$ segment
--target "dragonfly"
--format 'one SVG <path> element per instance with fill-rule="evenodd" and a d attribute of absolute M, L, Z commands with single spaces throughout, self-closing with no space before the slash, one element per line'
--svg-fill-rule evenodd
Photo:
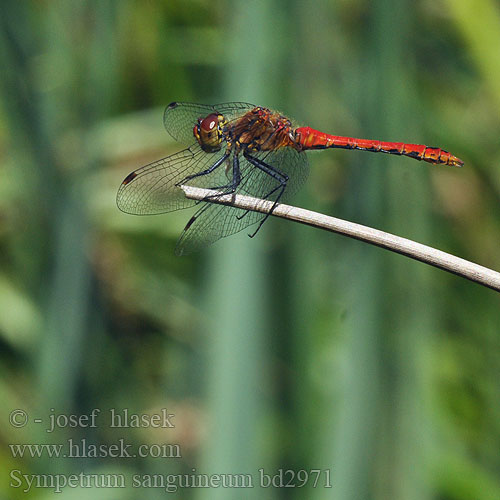
<path fill-rule="evenodd" d="M 309 127 L 296 127 L 290 119 L 276 111 L 244 102 L 234 102 L 212 105 L 178 102 L 173 102 L 166 107 L 163 119 L 166 130 L 175 140 L 185 145 L 185 149 L 133 171 L 123 181 L 117 193 L 117 205 L 122 212 L 138 215 L 154 215 L 191 207 L 199 203 L 199 208 L 186 225 L 176 245 L 175 253 L 180 256 L 193 252 L 255 224 L 257 228 L 249 236 L 254 237 L 279 203 L 288 201 L 306 181 L 309 169 L 306 151 L 334 148 L 352 149 L 401 155 L 430 163 L 460 167 L 464 162 L 444 149 L 407 143 L 360 139 L 327 134 Z M 273 206 L 264 214 L 215 203 L 220 196 L 242 194 L 271 201 Z M 180 186 L 184 185 L 210 189 L 212 193 L 200 202 L 187 198 Z"/>

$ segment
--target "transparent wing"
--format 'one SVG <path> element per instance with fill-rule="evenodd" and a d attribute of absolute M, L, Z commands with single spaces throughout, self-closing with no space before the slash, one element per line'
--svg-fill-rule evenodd
<path fill-rule="evenodd" d="M 267 215 L 238 208 L 215 204 L 210 202 L 204 202 L 200 208 L 187 224 L 176 246 L 176 255 L 184 255 L 196 251 L 215 242 L 219 239 L 236 233 L 251 225 L 261 222 Z M 290 148 L 283 148 L 269 153 L 261 153 L 255 156 L 283 174 L 288 175 L 289 180 L 280 201 L 286 201 L 303 185 L 307 178 L 308 172 L 308 163 L 306 153 L 300 153 Z M 236 192 L 275 201 L 279 195 L 279 181 L 248 162 L 244 157 L 240 155 L 240 165 L 242 180 Z M 219 175 L 225 174 L 226 178 L 218 177 L 219 186 L 227 184 L 231 172 L 220 170 Z"/>
<path fill-rule="evenodd" d="M 275 151 L 269 152 L 263 152 L 252 156 L 261 160 L 282 174 L 288 176 L 288 180 L 286 188 L 280 200 L 282 202 L 287 202 L 303 185 L 307 179 L 309 171 L 309 165 L 307 155 L 303 152 L 299 152 L 289 147 L 284 147 Z M 246 181 L 241 183 L 240 193 L 260 198 L 275 199 L 267 195 L 279 184 L 275 179 L 248 162 L 243 157 L 243 163 Z"/>
<path fill-rule="evenodd" d="M 165 128 L 170 135 L 176 140 L 186 145 L 193 143 L 193 129 L 199 118 L 204 118 L 210 114 L 216 112 L 224 115 L 228 121 L 232 121 L 255 107 L 255 105 L 241 102 L 233 102 L 209 105 L 181 102 L 173 102 L 166 107 L 163 120 Z"/>
<path fill-rule="evenodd" d="M 224 150 L 214 153 L 205 153 L 197 143 L 189 148 L 135 170 L 124 179 L 117 193 L 117 204 L 120 210 L 129 214 L 142 215 L 150 215 L 164 213 L 181 209 L 194 205 L 196 202 L 185 197 L 183 192 L 176 184 L 182 181 L 188 176 L 205 170 L 218 161 L 224 154 Z M 197 183 L 187 183 L 208 188 L 211 181 L 206 175 L 195 179 Z"/>
<path fill-rule="evenodd" d="M 266 215 L 255 212 L 249 212 L 245 214 L 245 210 L 227 206 L 204 202 L 202 206 L 191 219 L 188 223 L 176 245 L 175 255 L 186 255 L 199 250 L 213 243 L 222 238 L 238 232 L 251 225 L 261 221 Z"/>

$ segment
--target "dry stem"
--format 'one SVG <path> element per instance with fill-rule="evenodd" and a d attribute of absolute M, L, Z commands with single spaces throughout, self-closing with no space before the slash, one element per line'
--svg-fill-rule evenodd
<path fill-rule="evenodd" d="M 291 220 L 332 232 L 341 234 L 393 251 L 460 276 L 500 292 L 500 273 L 447 253 L 408 239 L 365 226 L 296 207 L 282 204 L 278 204 L 271 215 Z M 269 201 L 238 194 L 210 198 L 210 202 L 228 205 L 244 209 L 264 213 L 268 213 L 273 203 Z M 214 191 L 188 186 L 181 186 L 186 196 L 191 199 L 202 200 Z"/>

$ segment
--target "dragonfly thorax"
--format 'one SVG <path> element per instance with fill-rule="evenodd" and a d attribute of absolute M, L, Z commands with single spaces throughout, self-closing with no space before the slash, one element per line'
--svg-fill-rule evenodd
<path fill-rule="evenodd" d="M 203 118 L 199 118 L 193 130 L 193 134 L 204 151 L 209 152 L 216 152 L 220 150 L 222 146 L 222 143 L 225 139 L 224 129 L 228 122 L 222 114 L 213 113 Z"/>
<path fill-rule="evenodd" d="M 237 120 L 232 127 L 231 136 L 235 140 L 245 149 L 250 152 L 269 151 L 274 151 L 282 147 L 288 146 L 295 147 L 292 124 L 287 118 L 266 108 L 260 107 L 256 107 Z"/>

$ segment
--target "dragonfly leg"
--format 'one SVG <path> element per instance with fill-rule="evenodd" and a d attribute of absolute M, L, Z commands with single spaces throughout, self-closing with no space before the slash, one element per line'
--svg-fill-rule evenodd
<path fill-rule="evenodd" d="M 264 223 L 273 212 L 277 205 L 286 188 L 289 177 L 285 174 L 276 169 L 270 165 L 259 159 L 254 157 L 247 153 L 244 153 L 245 158 L 253 165 L 268 175 L 275 179 L 279 184 L 263 197 L 266 199 L 277 191 L 280 190 L 270 210 L 261 221 L 255 231 L 251 234 L 248 235 L 253 238 L 258 232 Z M 247 211 L 242 217 L 248 213 Z"/>
<path fill-rule="evenodd" d="M 193 179 L 201 176 L 210 174 L 212 172 L 222 164 L 226 161 L 229 156 L 229 153 L 227 153 L 224 155 L 207 169 L 197 173 L 188 176 L 183 179 L 177 183 L 176 182 L 176 186 L 180 186 Z"/>
<path fill-rule="evenodd" d="M 209 195 L 204 199 L 207 199 L 235 193 L 237 188 L 241 181 L 241 175 L 239 163 L 239 159 L 238 154 L 234 154 L 233 159 L 232 178 L 231 182 L 225 185 L 209 188 L 213 190 L 217 189 L 223 192 L 221 193 L 217 193 L 213 195 Z"/>

